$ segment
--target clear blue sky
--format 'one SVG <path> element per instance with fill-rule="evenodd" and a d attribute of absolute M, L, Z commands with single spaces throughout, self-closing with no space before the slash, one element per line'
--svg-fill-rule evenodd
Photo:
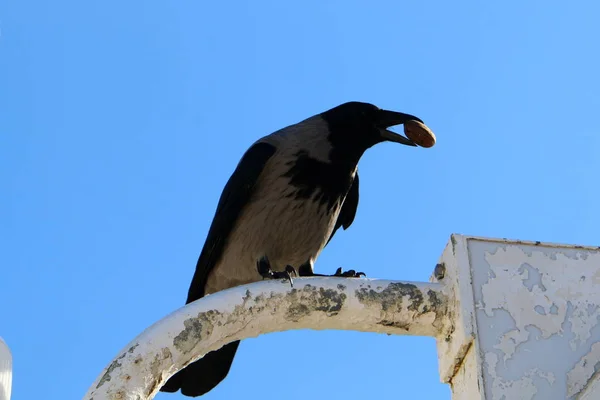
<path fill-rule="evenodd" d="M 426 281 L 451 233 L 583 244 L 600 244 L 599 181 L 600 160 L 599 5 L 594 1 L 414 2 L 386 1 L 216 2 L 186 1 L 47 1 L 15 0 L 0 3 L 0 334 L 11 347 L 14 358 L 13 400 L 81 398 L 105 365 L 138 333 L 185 302 L 188 286 L 221 190 L 245 149 L 259 137 L 341 103 L 353 99 L 420 116 L 435 132 L 439 141 L 432 150 L 385 144 L 370 149 L 361 161 L 361 196 L 357 217 L 350 230 L 339 233 L 317 261 L 316 271 L 329 274 L 339 266 L 364 270 L 369 277 Z M 268 335 L 243 342 L 228 378 L 204 399 L 407 398 L 450 399 L 449 389 L 439 382 L 435 339 L 334 331 L 296 331 Z M 180 399 L 181 395 L 159 394 L 157 400 Z"/>

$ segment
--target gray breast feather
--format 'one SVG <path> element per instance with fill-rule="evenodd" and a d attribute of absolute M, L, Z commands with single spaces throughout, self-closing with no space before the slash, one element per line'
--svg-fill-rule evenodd
<path fill-rule="evenodd" d="M 319 116 L 314 116 L 295 124 L 282 129 L 262 138 L 255 143 L 267 143 L 276 147 L 276 152 L 264 166 L 250 200 L 237 220 L 233 229 L 227 240 L 222 256 L 208 274 L 204 292 L 210 293 L 261 279 L 256 267 L 257 260 L 266 255 L 269 259 L 273 270 L 283 270 L 287 264 L 297 267 L 308 261 L 314 262 L 330 238 L 340 211 L 342 199 L 329 210 L 318 202 L 299 199 L 294 196 L 297 189 L 290 185 L 290 178 L 285 176 L 290 167 L 290 161 L 296 160 L 299 149 L 305 152 L 309 157 L 325 164 L 330 164 L 329 155 L 332 146 L 328 139 L 328 124 Z"/>
<path fill-rule="evenodd" d="M 339 204 L 329 211 L 319 203 L 293 198 L 294 188 L 289 185 L 289 179 L 281 175 L 287 159 L 276 153 L 267 165 L 261 176 L 254 194 L 236 224 L 229 238 L 221 259 L 209 275 L 206 286 L 206 293 L 210 293 L 234 286 L 249 283 L 261 279 L 256 269 L 256 261 L 266 254 L 274 270 L 283 270 L 287 264 L 297 267 L 310 260 L 315 261 L 327 242 L 334 228 L 340 209 Z"/>

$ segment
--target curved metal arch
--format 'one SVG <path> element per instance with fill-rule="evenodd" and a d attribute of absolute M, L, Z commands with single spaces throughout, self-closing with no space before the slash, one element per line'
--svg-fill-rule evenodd
<path fill-rule="evenodd" d="M 85 395 L 84 400 L 143 400 L 153 398 L 164 383 L 176 372 L 205 354 L 233 341 L 249 338 L 268 333 L 297 329 L 333 329 L 406 335 L 437 336 L 444 332 L 446 324 L 447 297 L 440 283 L 420 283 L 358 278 L 311 277 L 294 279 L 294 288 L 286 280 L 262 281 L 225 290 L 206 296 L 175 311 L 149 327 L 125 347 L 101 373 Z"/>

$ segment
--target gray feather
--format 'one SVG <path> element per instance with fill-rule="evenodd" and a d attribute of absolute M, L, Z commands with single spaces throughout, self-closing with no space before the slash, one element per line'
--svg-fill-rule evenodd
<path fill-rule="evenodd" d="M 226 185 L 219 200 L 216 212 L 204 245 L 196 265 L 196 269 L 189 289 L 186 304 L 204 296 L 207 277 L 220 260 L 228 242 L 229 236 L 236 225 L 238 218 L 247 206 L 255 190 L 259 177 L 268 161 L 275 153 L 275 147 L 267 143 L 257 142 L 247 150 Z"/>
<path fill-rule="evenodd" d="M 261 139 L 256 143 L 266 143 L 274 146 L 276 150 L 263 167 L 251 195 L 237 216 L 233 226 L 228 235 L 225 249 L 206 276 L 204 287 L 204 293 L 213 293 L 227 288 L 257 281 L 263 278 L 257 273 L 256 262 L 265 255 L 269 258 L 272 269 L 282 271 L 288 264 L 297 267 L 308 261 L 314 262 L 326 244 L 334 228 L 343 201 L 343 197 L 331 208 L 324 207 L 323 204 L 297 196 L 298 188 L 290 184 L 292 178 L 286 175 L 291 165 L 298 160 L 297 151 L 303 151 L 311 158 L 327 166 L 329 162 L 328 155 L 331 145 L 327 139 L 328 125 L 319 117 L 311 117 L 297 124 L 287 127 Z M 351 182 L 354 171 L 348 171 L 347 180 Z"/>

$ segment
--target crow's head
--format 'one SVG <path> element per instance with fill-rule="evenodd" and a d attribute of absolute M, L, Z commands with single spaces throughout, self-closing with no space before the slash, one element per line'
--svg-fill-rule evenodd
<path fill-rule="evenodd" d="M 423 121 L 412 115 L 393 111 L 383 110 L 372 104 L 359 102 L 347 102 L 320 114 L 329 125 L 329 139 L 336 149 L 360 156 L 367 149 L 376 144 L 386 141 L 398 143 L 410 146 L 417 146 L 414 142 L 407 138 L 388 129 L 392 126 L 402 124 L 410 120 Z"/>

